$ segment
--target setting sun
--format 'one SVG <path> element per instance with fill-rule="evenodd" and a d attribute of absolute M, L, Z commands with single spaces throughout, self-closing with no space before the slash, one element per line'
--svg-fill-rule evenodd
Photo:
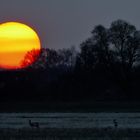
<path fill-rule="evenodd" d="M 40 42 L 39 38 L 37 34 L 33 29 L 26 25 L 21 23 L 15 22 L 5 22 L 7 23 L 0 24 L 0 68 L 7 69 L 21 69 L 27 67 L 33 63 L 36 59 L 40 52 L 41 45 Z M 32 54 L 32 58 L 31 56 Z M 31 55 L 28 55 L 29 54 Z"/>

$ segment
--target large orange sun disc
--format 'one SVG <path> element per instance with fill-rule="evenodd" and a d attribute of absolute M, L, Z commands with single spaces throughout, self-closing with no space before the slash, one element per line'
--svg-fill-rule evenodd
<path fill-rule="evenodd" d="M 36 32 L 30 27 L 24 24 L 16 22 L 5 22 L 7 23 L 0 24 L 0 68 L 7 69 L 21 69 L 27 67 L 33 63 L 39 55 L 41 47 L 40 40 Z"/>

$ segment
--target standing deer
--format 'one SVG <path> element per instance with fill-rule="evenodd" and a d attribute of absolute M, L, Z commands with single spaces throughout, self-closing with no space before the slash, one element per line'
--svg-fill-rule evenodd
<path fill-rule="evenodd" d="M 29 121 L 29 125 L 33 128 L 39 128 L 39 123 L 37 122 L 32 122 L 30 119 Z"/>
<path fill-rule="evenodd" d="M 117 123 L 116 119 L 113 120 L 114 126 L 116 129 L 118 126 L 118 121 Z"/>

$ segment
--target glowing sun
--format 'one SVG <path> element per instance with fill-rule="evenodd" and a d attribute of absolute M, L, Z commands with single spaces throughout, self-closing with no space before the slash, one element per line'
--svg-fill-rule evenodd
<path fill-rule="evenodd" d="M 14 69 L 21 69 L 27 67 L 33 63 L 37 58 L 40 53 L 41 46 L 39 37 L 38 36 L 36 32 L 30 27 L 24 24 L 16 22 L 5 22 L 7 23 L 0 24 L 0 68 L 13 70 Z"/>

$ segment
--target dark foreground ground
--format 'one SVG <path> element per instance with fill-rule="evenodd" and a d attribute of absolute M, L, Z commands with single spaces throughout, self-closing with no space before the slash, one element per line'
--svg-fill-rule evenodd
<path fill-rule="evenodd" d="M 100 129 L 63 129 L 28 129 L 24 128 L 26 129 L 0 129 L 0 140 L 139 140 L 140 138 L 140 129 L 114 129 L 110 128 Z"/>
<path fill-rule="evenodd" d="M 82 101 L 68 102 L 52 101 L 32 102 L 28 101 L 28 102 L 23 101 L 19 101 L 19 103 L 18 100 L 14 102 L 0 102 L 0 111 L 1 113 L 6 112 L 10 113 L 11 112 L 21 112 L 19 113 L 26 112 L 46 112 L 44 113 L 51 112 L 64 112 L 62 113 L 69 112 L 90 112 L 130 112 L 140 112 L 140 102 L 136 101 L 123 101 L 119 102 L 115 101 L 110 102 L 98 101 L 99 102 L 93 101 Z"/>

